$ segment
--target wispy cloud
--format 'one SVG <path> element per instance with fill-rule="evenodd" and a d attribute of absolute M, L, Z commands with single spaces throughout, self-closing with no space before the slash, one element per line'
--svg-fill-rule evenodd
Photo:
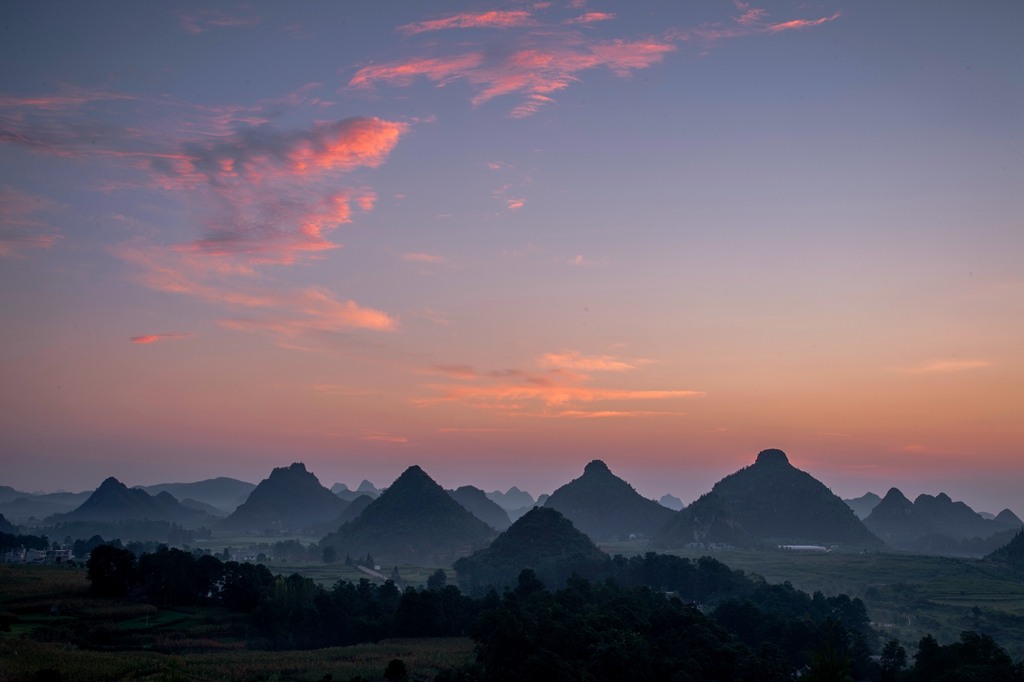
<path fill-rule="evenodd" d="M 319 384 L 308 387 L 319 394 L 330 396 L 358 396 L 367 395 L 371 393 L 370 391 L 362 390 L 351 386 L 335 384 Z"/>
<path fill-rule="evenodd" d="M 397 443 L 405 443 L 409 441 L 404 437 L 392 436 L 385 432 L 367 430 L 363 430 L 359 436 L 360 440 Z"/>
<path fill-rule="evenodd" d="M 57 203 L 45 197 L 9 186 L 0 186 L 0 257 L 24 257 L 25 249 L 45 249 L 53 246 L 61 235 L 45 221 L 40 219 L 39 214 L 57 208 Z"/>
<path fill-rule="evenodd" d="M 528 9 L 459 14 L 439 19 L 402 25 L 395 30 L 408 36 L 445 29 L 498 28 L 506 30 L 485 47 L 467 46 L 464 42 L 450 47 L 435 41 L 421 47 L 422 53 L 407 58 L 365 65 L 356 72 L 347 85 L 347 90 L 370 91 L 379 85 L 408 86 L 421 77 L 441 87 L 458 80 L 468 82 L 476 92 L 470 100 L 475 107 L 502 95 L 519 95 L 523 100 L 510 111 L 510 117 L 518 118 L 535 114 L 542 106 L 555 102 L 554 95 L 580 80 L 583 71 L 604 67 L 620 78 L 659 63 L 683 41 L 696 40 L 706 43 L 760 33 L 772 33 L 821 25 L 840 16 L 770 22 L 766 11 L 738 2 L 739 16 L 689 29 L 668 29 L 659 36 L 636 39 L 598 39 L 577 28 L 616 18 L 613 13 L 586 12 L 559 19 L 554 16 L 542 19 L 551 5 L 543 3 Z"/>
<path fill-rule="evenodd" d="M 405 35 L 411 35 L 431 31 L 461 28 L 508 28 L 530 26 L 536 25 L 536 21 L 532 18 L 529 12 L 523 11 L 489 11 L 478 13 L 462 13 L 440 19 L 418 22 L 400 26 L 394 30 Z"/>
<path fill-rule="evenodd" d="M 435 384 L 428 387 L 442 394 L 437 397 L 422 399 L 415 401 L 423 407 L 444 403 L 456 403 L 509 416 L 564 417 L 583 418 L 591 414 L 598 416 L 640 416 L 656 414 L 650 411 L 606 410 L 597 411 L 581 409 L 583 405 L 599 402 L 645 401 L 700 397 L 705 392 L 689 390 L 626 389 L 598 387 L 587 384 L 589 377 L 563 369 L 553 369 L 540 374 L 510 369 L 464 376 L 470 382 L 457 384 Z"/>
<path fill-rule="evenodd" d="M 635 366 L 611 356 L 604 355 L 600 356 L 585 356 L 578 351 L 566 350 L 559 353 L 548 353 L 538 357 L 538 363 L 542 366 L 585 371 L 607 371 L 620 372 L 635 369 Z"/>
<path fill-rule="evenodd" d="M 603 21 L 612 20 L 616 18 L 616 14 L 612 13 L 596 12 L 587 12 L 580 16 L 569 18 L 564 20 L 563 23 L 568 24 L 588 24 Z"/>
<path fill-rule="evenodd" d="M 554 41 L 546 36 L 527 36 L 507 54 L 491 54 L 481 50 L 449 56 L 427 58 L 415 57 L 410 59 L 362 67 L 346 86 L 350 90 L 369 90 L 379 83 L 397 86 L 409 86 L 420 76 L 441 86 L 460 79 L 467 81 L 477 90 L 471 101 L 475 107 L 501 95 L 520 94 L 526 99 L 511 111 L 510 116 L 518 118 L 533 114 L 543 105 L 554 101 L 551 95 L 578 80 L 577 72 L 602 67 L 621 77 L 626 77 L 634 71 L 661 62 L 666 54 L 676 49 L 672 44 L 654 39 L 633 41 L 616 40 L 598 41 L 571 34 Z"/>
<path fill-rule="evenodd" d="M 131 343 L 142 344 L 149 344 L 164 340 L 177 339 L 193 338 L 196 334 L 186 333 L 163 333 L 159 334 L 145 335 L 130 337 Z"/>
<path fill-rule="evenodd" d="M 439 373 L 444 374 L 461 379 L 473 379 L 477 377 L 477 372 L 472 366 L 461 364 L 451 364 L 449 365 L 434 365 L 421 371 L 424 373 L 433 374 Z"/>
<path fill-rule="evenodd" d="M 898 368 L 894 370 L 903 373 L 918 374 L 949 373 L 965 371 L 987 367 L 993 364 L 985 360 L 973 359 L 966 360 L 937 360 L 916 367 Z"/>
<path fill-rule="evenodd" d="M 402 259 L 406 261 L 417 262 L 438 263 L 442 263 L 445 261 L 445 257 L 427 253 L 406 253 L 402 255 Z"/>
<path fill-rule="evenodd" d="M 512 432 L 516 429 L 506 428 L 474 428 L 452 427 L 445 427 L 436 429 L 436 433 L 491 433 Z"/>
<path fill-rule="evenodd" d="M 194 35 L 204 33 L 219 27 L 254 27 L 262 21 L 262 17 L 255 15 L 248 6 L 239 6 L 240 12 L 236 15 L 221 10 L 211 9 L 181 10 L 174 12 L 178 19 L 180 28 L 186 32 Z"/>

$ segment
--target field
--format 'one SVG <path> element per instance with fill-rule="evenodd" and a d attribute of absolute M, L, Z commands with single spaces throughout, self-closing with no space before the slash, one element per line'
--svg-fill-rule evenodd
<path fill-rule="evenodd" d="M 222 608 L 157 609 L 152 606 L 124 600 L 95 599 L 87 596 L 88 584 L 83 569 L 52 566 L 0 565 L 0 612 L 17 616 L 9 631 L 0 635 L 0 681 L 28 679 L 41 668 L 60 671 L 63 680 L 82 682 L 117 679 L 133 680 L 242 681 L 272 680 L 321 681 L 328 675 L 336 682 L 360 676 L 367 680 L 380 680 L 387 663 L 396 657 L 408 665 L 411 679 L 432 680 L 439 670 L 465 665 L 473 660 L 473 642 L 465 638 L 385 640 L 381 643 L 306 651 L 255 651 L 246 649 L 244 620 Z M 80 649 L 69 642 L 80 629 L 105 630 L 118 645 L 109 651 Z M 299 565 L 278 565 L 273 570 L 292 572 Z M 324 571 L 325 564 L 304 564 L 303 568 Z M 47 639 L 38 642 L 25 636 L 34 631 L 36 640 Z"/>
<path fill-rule="evenodd" d="M 146 679 L 155 680 L 275 680 L 321 681 L 328 675 L 336 682 L 359 676 L 378 681 L 391 658 L 403 658 L 415 679 L 431 679 L 439 670 L 466 664 L 473 660 L 473 643 L 467 639 L 386 640 L 380 643 L 309 651 L 256 651 L 245 648 L 248 632 L 244 619 L 221 608 L 204 607 L 164 609 L 129 601 L 90 598 L 84 569 L 52 566 L 0 565 L 0 609 L 11 630 L 0 635 L 0 681 L 28 679 L 39 668 L 58 669 L 65 680 Z M 896 553 L 809 553 L 729 550 L 711 553 L 730 567 L 761 575 L 771 582 L 787 581 L 807 592 L 844 593 L 864 599 L 875 627 L 911 646 L 929 632 L 943 643 L 954 642 L 965 628 L 990 634 L 1016 659 L 1024 658 L 1024 580 L 983 561 Z M 272 572 L 304 574 L 328 587 L 340 578 L 355 580 L 368 576 L 342 563 L 269 563 Z M 94 639 L 98 629 L 110 635 L 110 651 L 75 647 L 75 633 L 88 628 Z M 437 567 L 398 566 L 399 577 L 410 584 L 422 584 Z M 646 549 L 639 545 L 606 548 L 624 554 Z M 393 566 L 382 566 L 381 573 L 390 576 Z M 709 552 L 679 553 L 693 558 Z"/>
<path fill-rule="evenodd" d="M 864 599 L 876 627 L 905 643 L 914 643 L 929 632 L 943 644 L 957 640 L 961 631 L 968 629 L 990 634 L 1016 659 L 1024 658 L 1024 580 L 984 561 L 892 552 L 859 554 L 851 552 L 807 553 L 784 551 L 761 551 L 723 550 L 711 554 L 732 568 L 760 575 L 772 583 L 790 581 L 795 587 L 810 593 L 820 590 L 827 596 L 843 593 Z M 685 550 L 673 553 L 694 558 L 710 552 Z"/>

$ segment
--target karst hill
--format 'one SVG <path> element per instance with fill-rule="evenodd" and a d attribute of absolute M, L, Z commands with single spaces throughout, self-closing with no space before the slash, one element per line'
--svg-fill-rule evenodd
<path fill-rule="evenodd" d="M 411 466 L 358 516 L 321 540 L 321 545 L 335 547 L 338 556 L 360 557 L 370 553 L 376 558 L 391 561 L 406 561 L 429 565 L 443 563 L 468 554 L 496 535 L 493 529 L 462 506 L 418 466 Z"/>
<path fill-rule="evenodd" d="M 273 469 L 269 477 L 261 482 L 232 514 L 217 525 L 219 531 L 262 531 L 269 529 L 298 531 L 337 518 L 349 503 L 339 498 L 322 485 L 314 474 L 307 471 L 303 463 L 294 463 L 290 466 Z"/>
<path fill-rule="evenodd" d="M 625 539 L 632 535 L 651 536 L 673 516 L 674 512 L 655 501 L 645 498 L 638 493 L 624 480 L 615 476 L 603 461 L 595 460 L 586 465 L 582 476 L 555 490 L 543 505 L 555 509 L 571 521 L 576 528 L 597 540 L 616 540 Z"/>
<path fill-rule="evenodd" d="M 950 554 L 977 555 L 985 554 L 1009 540 L 1021 527 L 1022 521 L 1008 509 L 992 519 L 986 519 L 962 502 L 955 502 L 944 493 L 934 496 L 921 494 L 912 502 L 897 488 L 892 488 L 864 521 L 865 525 L 892 547 L 912 551 L 926 551 Z M 963 543 L 976 538 L 974 543 Z"/>
<path fill-rule="evenodd" d="M 754 463 L 720 480 L 710 491 L 730 505 L 743 529 L 752 535 L 770 542 L 836 544 L 857 547 L 880 547 L 885 544 L 870 531 L 847 504 L 811 475 L 792 466 L 784 452 L 777 449 L 768 449 L 759 453 Z"/>
<path fill-rule="evenodd" d="M 763 544 L 759 539 L 745 530 L 732 506 L 722 498 L 713 493 L 707 493 L 689 506 L 675 513 L 654 536 L 651 542 L 652 546 L 659 549 L 704 548 L 716 545 L 741 548 L 752 548 Z"/>
<path fill-rule="evenodd" d="M 151 495 L 141 489 L 131 489 L 113 477 L 109 477 L 78 507 L 70 512 L 53 515 L 47 519 L 47 523 L 62 523 L 80 521 L 103 522 L 115 522 L 133 520 L 168 521 L 193 526 L 203 524 L 210 524 L 217 519 L 203 511 L 183 506 L 171 493 L 161 492 L 156 495 Z"/>
<path fill-rule="evenodd" d="M 490 499 L 484 491 L 476 487 L 467 485 L 454 490 L 447 491 L 450 496 L 475 516 L 486 523 L 497 531 L 505 531 L 512 523 L 506 510 Z"/>
<path fill-rule="evenodd" d="M 608 558 L 587 535 L 576 529 L 570 520 L 553 508 L 536 507 L 522 516 L 487 547 L 455 562 L 454 567 L 461 583 L 474 588 L 515 586 L 519 573 L 526 568 L 533 569 L 542 582 L 553 587 L 560 586 L 574 572 L 584 576 L 607 565 Z"/>

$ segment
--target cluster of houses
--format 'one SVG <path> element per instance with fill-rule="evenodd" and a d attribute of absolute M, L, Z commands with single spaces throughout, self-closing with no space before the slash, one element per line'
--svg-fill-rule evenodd
<path fill-rule="evenodd" d="M 0 563 L 24 563 L 47 564 L 60 564 L 72 560 L 73 558 L 72 550 L 64 549 L 48 549 L 44 550 L 28 549 L 21 547 L 9 551 L 0 556 Z"/>

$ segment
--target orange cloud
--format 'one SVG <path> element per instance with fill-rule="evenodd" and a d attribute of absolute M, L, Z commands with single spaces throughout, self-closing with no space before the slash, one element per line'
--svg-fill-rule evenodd
<path fill-rule="evenodd" d="M 142 344 L 149 344 L 166 339 L 176 339 L 191 338 L 195 337 L 195 334 L 187 333 L 167 333 L 163 334 L 146 335 L 130 337 L 131 343 Z"/>
<path fill-rule="evenodd" d="M 52 247 L 61 236 L 45 222 L 34 218 L 39 213 L 56 208 L 57 204 L 47 198 L 8 186 L 0 186 L 0 257 L 23 257 L 23 250 L 38 248 L 44 249 Z"/>
<path fill-rule="evenodd" d="M 266 310 L 266 314 L 255 317 L 234 317 L 218 320 L 219 325 L 229 329 L 270 334 L 281 343 L 312 334 L 360 329 L 376 331 L 394 331 L 399 323 L 385 312 L 362 306 L 351 300 L 341 301 L 325 288 L 316 286 L 283 292 L 255 286 L 249 282 L 257 277 L 251 266 L 189 249 L 164 248 L 135 243 L 126 243 L 110 249 L 113 254 L 136 267 L 138 280 L 153 289 L 188 295 L 235 310 Z"/>
<path fill-rule="evenodd" d="M 442 19 L 413 23 L 397 27 L 395 31 L 408 35 L 412 35 L 429 31 L 459 28 L 507 28 L 529 26 L 535 25 L 535 21 L 531 17 L 529 12 L 521 11 L 489 11 L 481 13 L 463 13 Z"/>
<path fill-rule="evenodd" d="M 635 369 L 634 366 L 616 359 L 611 356 L 585 356 L 577 351 L 567 350 L 560 353 L 548 353 L 538 357 L 538 363 L 542 366 L 546 366 L 587 371 L 613 371 L 617 372 Z"/>
<path fill-rule="evenodd" d="M 507 205 L 509 210 L 516 210 L 522 207 L 525 203 L 525 199 L 506 199 Z"/>
<path fill-rule="evenodd" d="M 513 416 L 564 417 L 584 417 L 591 414 L 598 416 L 641 416 L 655 413 L 609 410 L 596 412 L 579 409 L 578 405 L 599 402 L 651 400 L 698 397 L 703 396 L 705 392 L 688 390 L 648 390 L 605 388 L 583 385 L 588 377 L 562 369 L 555 369 L 539 375 L 517 370 L 496 371 L 477 377 L 476 384 L 430 385 L 431 389 L 441 392 L 441 396 L 416 401 L 421 407 L 450 402 Z M 551 410 L 552 406 L 564 409 Z"/>
<path fill-rule="evenodd" d="M 898 368 L 895 370 L 904 373 L 918 374 L 949 373 L 989 367 L 993 363 L 983 360 L 952 360 L 948 361 L 934 361 L 921 366 L 908 368 Z"/>

